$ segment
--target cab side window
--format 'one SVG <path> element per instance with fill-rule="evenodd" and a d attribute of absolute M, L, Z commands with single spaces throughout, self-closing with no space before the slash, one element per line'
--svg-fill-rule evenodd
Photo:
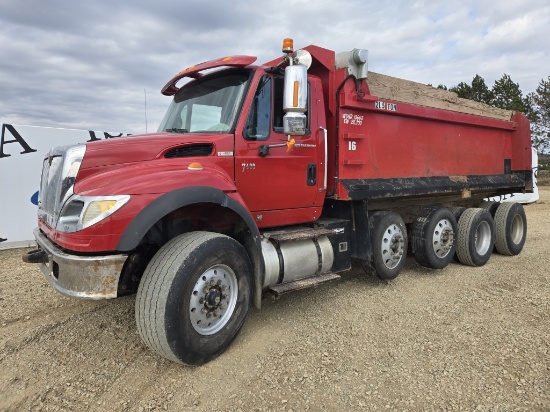
<path fill-rule="evenodd" d="M 284 114 L 283 105 L 284 83 L 284 77 L 274 77 L 274 116 L 273 127 L 275 132 L 279 133 L 283 133 L 283 118 Z"/>
<path fill-rule="evenodd" d="M 260 79 L 249 113 L 244 132 L 245 139 L 250 140 L 268 140 L 271 127 L 272 93 L 272 80 L 269 76 L 265 76 Z"/>

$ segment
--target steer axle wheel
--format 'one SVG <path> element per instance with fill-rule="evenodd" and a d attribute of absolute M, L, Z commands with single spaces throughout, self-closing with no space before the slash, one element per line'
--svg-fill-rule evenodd
<path fill-rule="evenodd" d="M 231 268 L 225 265 L 215 265 L 207 270 L 203 275 L 199 277 L 194 287 L 190 300 L 190 317 L 191 323 L 196 332 L 203 335 L 211 335 L 216 333 L 222 329 L 227 323 L 231 316 L 236 305 L 238 288 L 237 277 Z"/>
<path fill-rule="evenodd" d="M 243 325 L 250 304 L 252 271 L 250 262 L 245 250 L 236 240 L 223 235 L 206 232 L 194 232 L 178 236 L 163 246 L 150 262 L 143 276 L 137 292 L 135 312 L 138 331 L 146 345 L 162 356 L 179 363 L 194 365 L 204 364 L 222 353 L 234 339 Z"/>

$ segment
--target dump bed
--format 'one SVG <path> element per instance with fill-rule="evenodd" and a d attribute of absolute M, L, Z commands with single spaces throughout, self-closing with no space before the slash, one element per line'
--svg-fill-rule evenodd
<path fill-rule="evenodd" d="M 334 74 L 334 83 L 339 89 L 335 97 L 335 130 L 334 170 L 330 170 L 336 177 L 333 189 L 336 199 L 373 199 L 417 196 L 478 197 L 529 190 L 531 186 L 531 146 L 529 122 L 524 115 L 460 98 L 454 93 L 405 80 L 370 72 L 366 80 L 356 81 L 348 76 L 347 67 L 339 67 L 337 62 Z"/>

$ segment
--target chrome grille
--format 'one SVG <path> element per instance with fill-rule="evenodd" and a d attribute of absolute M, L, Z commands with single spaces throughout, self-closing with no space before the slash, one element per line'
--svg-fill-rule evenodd
<path fill-rule="evenodd" d="M 53 228 L 55 221 L 54 217 L 58 214 L 60 193 L 60 188 L 62 176 L 63 164 L 63 159 L 62 155 L 50 155 L 44 159 L 42 178 L 39 197 L 39 214 L 45 222 Z"/>
<path fill-rule="evenodd" d="M 52 148 L 44 160 L 39 195 L 38 216 L 51 227 L 55 228 L 64 203 L 68 200 L 73 193 L 73 187 L 86 149 L 86 145 L 77 145 Z"/>
<path fill-rule="evenodd" d="M 42 178 L 41 190 L 40 195 L 41 195 L 39 207 L 47 213 L 54 214 L 55 212 L 56 200 L 58 199 L 59 185 L 61 181 L 62 163 L 64 159 L 60 156 L 56 156 L 45 159 Z"/>

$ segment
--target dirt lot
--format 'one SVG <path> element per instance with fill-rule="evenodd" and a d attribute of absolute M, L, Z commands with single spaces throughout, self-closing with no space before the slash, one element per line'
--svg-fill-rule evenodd
<path fill-rule="evenodd" d="M 550 171 L 548 170 L 541 170 L 543 171 L 538 171 L 537 176 L 537 183 L 539 187 L 542 186 L 550 186 Z"/>
<path fill-rule="evenodd" d="M 150 353 L 139 340 L 134 321 L 134 297 L 99 302 L 71 300 L 52 291 L 37 267 L 21 263 L 22 250 L 0 251 L 0 411 L 41 410 L 171 410 L 175 411 L 196 410 L 434 410 L 549 411 L 550 407 L 550 188 L 540 188 L 541 201 L 526 207 L 529 224 L 527 244 L 520 256 L 508 257 L 494 254 L 486 266 L 474 268 L 453 264 L 441 271 L 426 270 L 409 258 L 406 269 L 396 280 L 386 284 L 356 269 L 345 275 L 340 283 L 287 295 L 276 301 L 266 300 L 261 311 L 252 310 L 240 335 L 226 353 L 206 366 L 193 368 L 173 364 Z"/>

